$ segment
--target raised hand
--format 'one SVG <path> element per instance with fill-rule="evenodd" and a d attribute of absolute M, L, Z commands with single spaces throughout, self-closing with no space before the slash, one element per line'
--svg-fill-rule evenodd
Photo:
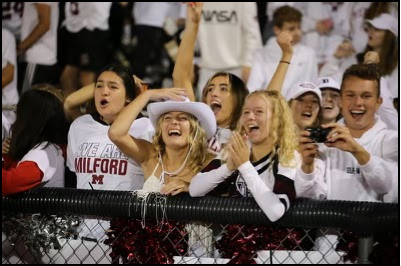
<path fill-rule="evenodd" d="M 154 101 L 172 100 L 173 101 L 185 101 L 186 97 L 188 96 L 186 90 L 181 88 L 165 88 L 163 89 L 156 89 L 148 90 L 144 93 L 147 93 L 149 97 L 149 100 Z"/>
<path fill-rule="evenodd" d="M 366 53 L 364 57 L 364 62 L 362 63 L 367 64 L 375 63 L 373 64 L 379 64 L 380 60 L 380 57 L 378 53 L 374 51 L 370 51 Z"/>
<path fill-rule="evenodd" d="M 285 55 L 292 55 L 293 53 L 293 47 L 292 43 L 293 39 L 291 33 L 288 31 L 284 31 L 280 33 L 276 40 L 284 56 Z"/>
<path fill-rule="evenodd" d="M 201 19 L 202 10 L 203 6 L 203 2 L 181 2 L 187 5 L 187 19 L 193 22 L 194 23 L 199 23 Z"/>
<path fill-rule="evenodd" d="M 327 128 L 333 128 L 330 132 L 327 137 L 328 142 L 324 144 L 329 147 L 333 147 L 350 153 L 357 152 L 361 146 L 358 144 L 352 136 L 348 128 L 344 126 L 340 125 L 336 123 L 331 123 L 327 124 L 321 126 Z"/>
<path fill-rule="evenodd" d="M 347 40 L 344 40 L 337 48 L 334 54 L 334 57 L 338 59 L 345 58 L 349 57 L 355 54 L 355 50 L 351 42 Z"/>
<path fill-rule="evenodd" d="M 250 160 L 250 150 L 246 142 L 247 137 L 245 136 L 242 137 L 238 132 L 233 132 L 230 142 L 227 146 L 230 154 L 231 158 L 230 158 L 235 166 L 235 170 L 236 169 L 240 166 Z"/>

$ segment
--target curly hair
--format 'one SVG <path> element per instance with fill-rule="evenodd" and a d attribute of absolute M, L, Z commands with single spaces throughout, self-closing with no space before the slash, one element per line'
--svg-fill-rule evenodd
<path fill-rule="evenodd" d="M 189 136 L 188 143 L 192 149 L 190 156 L 189 154 L 188 163 L 185 169 L 190 169 L 194 174 L 198 172 L 203 168 L 207 158 L 208 153 L 206 133 L 199 123 L 196 117 L 190 114 L 188 114 L 190 126 L 190 132 Z M 163 114 L 158 120 L 155 134 L 153 138 L 152 143 L 156 151 L 154 155 L 156 159 L 159 153 L 162 155 L 165 150 L 165 144 L 162 137 L 162 128 L 161 124 L 166 114 Z"/>
<path fill-rule="evenodd" d="M 278 151 L 278 157 L 281 164 L 286 167 L 295 167 L 295 152 L 298 148 L 298 129 L 293 120 L 293 117 L 290 109 L 284 97 L 278 91 L 269 91 L 261 90 L 251 93 L 247 98 L 247 100 L 252 97 L 259 97 L 270 103 L 272 115 L 271 118 L 271 126 L 269 130 L 269 142 L 273 144 L 273 155 Z M 242 132 L 244 129 L 240 122 L 239 128 Z"/>

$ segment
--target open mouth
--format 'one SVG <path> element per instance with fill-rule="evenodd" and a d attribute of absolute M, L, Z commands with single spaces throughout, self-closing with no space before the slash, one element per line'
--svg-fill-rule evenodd
<path fill-rule="evenodd" d="M 178 130 L 170 130 L 168 133 L 169 136 L 178 137 L 182 135 L 180 131 Z"/>
<path fill-rule="evenodd" d="M 106 100 L 104 99 L 100 101 L 100 106 L 103 107 L 107 106 L 109 102 Z"/>
<path fill-rule="evenodd" d="M 323 109 L 326 110 L 333 110 L 333 106 L 323 106 Z"/>
<path fill-rule="evenodd" d="M 221 103 L 220 103 L 216 101 L 212 101 L 210 104 L 210 106 L 214 114 L 216 114 L 221 111 L 221 107 L 222 109 Z"/>
<path fill-rule="evenodd" d="M 252 133 L 260 129 L 259 128 L 257 125 L 250 125 L 248 126 L 249 132 L 250 133 Z"/>
<path fill-rule="evenodd" d="M 300 115 L 304 118 L 307 118 L 308 119 L 312 117 L 312 113 L 310 112 L 305 112 Z"/>
<path fill-rule="evenodd" d="M 360 111 L 350 111 L 351 114 L 353 118 L 358 119 L 362 117 L 366 112 L 367 111 L 358 110 Z"/>

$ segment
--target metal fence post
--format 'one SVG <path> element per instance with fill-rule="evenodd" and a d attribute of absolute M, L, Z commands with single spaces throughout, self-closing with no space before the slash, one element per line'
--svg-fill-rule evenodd
<path fill-rule="evenodd" d="M 369 260 L 369 255 L 372 250 L 373 246 L 373 236 L 369 236 L 371 237 L 363 237 L 359 238 L 358 253 L 358 264 L 372 264 Z"/>

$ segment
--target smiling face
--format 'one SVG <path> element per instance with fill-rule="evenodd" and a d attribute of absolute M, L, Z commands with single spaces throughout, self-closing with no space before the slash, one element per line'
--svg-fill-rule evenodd
<path fill-rule="evenodd" d="M 268 144 L 268 138 L 270 131 L 272 121 L 271 120 L 272 116 L 271 105 L 270 101 L 266 98 L 261 96 L 255 95 L 251 95 L 245 102 L 245 103 L 241 118 L 241 123 L 248 137 L 250 142 L 254 145 L 261 145 Z"/>
<path fill-rule="evenodd" d="M 170 112 L 161 116 L 161 121 L 162 137 L 163 141 L 167 147 L 178 148 L 182 148 L 187 146 L 189 142 L 189 137 L 191 130 L 190 121 L 190 114 L 183 112 Z"/>
<path fill-rule="evenodd" d="M 290 106 L 293 116 L 294 121 L 300 130 L 305 130 L 306 127 L 310 127 L 315 124 L 319 114 L 320 108 L 320 104 L 318 96 L 314 93 L 308 91 L 292 101 Z"/>
<path fill-rule="evenodd" d="M 341 112 L 340 107 L 340 94 L 339 90 L 327 88 L 323 88 L 322 90 L 321 88 L 322 96 L 322 123 L 324 124 L 334 122 L 336 122 L 337 118 Z"/>
<path fill-rule="evenodd" d="M 212 79 L 208 85 L 205 92 L 206 104 L 210 106 L 216 118 L 217 124 L 220 127 L 224 128 L 230 126 L 231 119 L 233 112 L 234 106 L 236 105 L 231 88 L 228 75 L 224 75 L 222 76 L 218 76 Z"/>
<path fill-rule="evenodd" d="M 362 134 L 375 125 L 375 114 L 382 102 L 382 98 L 378 95 L 379 93 L 377 81 L 373 80 L 366 80 L 354 76 L 350 76 L 343 81 L 341 92 L 342 113 L 347 126 L 350 130 L 354 137 Z M 353 132 L 359 132 L 359 134 L 353 134 Z"/>
<path fill-rule="evenodd" d="M 111 71 L 105 71 L 99 76 L 95 85 L 94 96 L 94 100 L 96 108 L 101 117 L 103 121 L 109 124 L 113 123 L 115 119 L 124 107 L 128 101 L 126 98 L 126 90 L 122 79 L 115 73 Z"/>

